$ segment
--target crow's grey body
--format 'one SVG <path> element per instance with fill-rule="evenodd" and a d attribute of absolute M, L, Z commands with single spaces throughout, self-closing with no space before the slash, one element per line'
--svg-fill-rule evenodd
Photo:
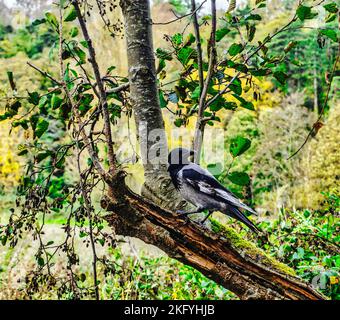
<path fill-rule="evenodd" d="M 175 186 L 184 199 L 196 206 L 196 211 L 185 213 L 188 214 L 208 210 L 209 214 L 207 217 L 214 211 L 219 211 L 236 219 L 244 223 L 253 231 L 258 232 L 257 228 L 239 209 L 243 209 L 256 215 L 256 212 L 248 206 L 244 204 L 233 194 L 216 180 L 209 172 L 198 165 L 189 161 L 188 159 L 192 152 L 185 149 L 179 148 L 173 150 L 169 155 L 169 166 L 168 170 Z"/>
<path fill-rule="evenodd" d="M 199 209 L 215 209 L 221 211 L 227 210 L 226 204 L 222 202 L 217 200 L 210 195 L 206 193 L 202 192 L 197 192 L 197 188 L 194 187 L 195 182 L 191 179 L 187 178 L 187 170 L 194 170 L 199 173 L 206 175 L 210 175 L 210 173 L 193 163 L 191 163 L 179 170 L 177 179 L 179 183 L 178 184 L 178 188 L 183 198 L 194 205 Z M 204 183 L 196 184 L 199 189 L 204 189 Z"/>

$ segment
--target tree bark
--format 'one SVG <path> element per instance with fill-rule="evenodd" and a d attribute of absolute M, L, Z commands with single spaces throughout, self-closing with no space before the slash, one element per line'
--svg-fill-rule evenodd
<path fill-rule="evenodd" d="M 155 66 L 155 60 L 152 39 L 152 24 L 150 13 L 149 1 L 145 0 L 124 0 L 120 2 L 125 22 L 125 31 L 127 48 L 128 66 L 130 89 L 130 96 L 135 118 L 137 130 L 137 137 L 139 141 L 144 171 L 144 176 L 145 180 L 142 190 L 142 195 L 164 207 L 178 208 L 182 208 L 186 205 L 174 188 L 167 172 L 167 161 L 168 149 L 163 118 L 160 106 Z"/>
<path fill-rule="evenodd" d="M 152 33 L 149 3 L 146 0 L 140 1 L 125 0 L 120 3 L 125 20 L 125 27 L 130 85 L 130 96 L 138 128 L 138 135 L 144 168 L 146 175 L 152 174 L 156 170 L 165 171 L 167 162 L 167 144 L 162 115 L 160 109 L 159 98 L 155 68 L 155 61 L 152 40 Z"/>

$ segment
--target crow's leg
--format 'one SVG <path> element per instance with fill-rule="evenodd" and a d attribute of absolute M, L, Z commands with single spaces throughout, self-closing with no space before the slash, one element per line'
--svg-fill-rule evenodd
<path fill-rule="evenodd" d="M 201 208 L 197 208 L 195 209 L 187 212 L 178 210 L 177 212 L 179 216 L 187 216 L 191 214 L 200 213 L 204 211 L 206 209 Z"/>
<path fill-rule="evenodd" d="M 203 225 L 208 218 L 210 217 L 213 212 L 214 211 L 210 211 L 210 209 L 208 215 L 199 223 Z"/>

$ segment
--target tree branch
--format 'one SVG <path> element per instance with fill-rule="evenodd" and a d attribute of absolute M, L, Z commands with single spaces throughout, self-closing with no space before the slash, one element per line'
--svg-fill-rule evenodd
<path fill-rule="evenodd" d="M 145 242 L 159 247 L 171 257 L 191 266 L 200 271 L 209 278 L 238 295 L 242 299 L 274 299 L 313 300 L 324 299 L 324 296 L 316 291 L 309 285 L 297 278 L 292 270 L 270 257 L 250 243 L 240 238 L 234 230 L 224 228 L 215 222 L 215 232 L 219 229 L 219 234 L 201 228 L 195 223 L 189 221 L 185 222 L 174 213 L 163 209 L 134 193 L 125 186 L 124 181 L 125 174 L 122 172 L 117 175 L 117 180 L 112 182 L 110 193 L 116 195 L 113 200 L 109 196 L 103 199 L 101 204 L 104 209 L 113 213 L 107 215 L 106 219 L 113 228 L 117 234 L 139 238 Z"/>
<path fill-rule="evenodd" d="M 119 92 L 124 91 L 128 89 L 129 89 L 130 85 L 129 83 L 125 83 L 125 84 L 120 85 L 114 88 L 107 90 L 106 89 L 106 94 L 118 93 Z"/>
<path fill-rule="evenodd" d="M 99 98 L 104 120 L 104 131 L 107 142 L 108 153 L 109 171 L 113 176 L 116 169 L 116 160 L 115 155 L 113 149 L 113 144 L 111 128 L 110 119 L 110 115 L 108 109 L 108 104 L 105 90 L 100 73 L 98 64 L 96 60 L 95 54 L 95 50 L 93 46 L 92 41 L 89 35 L 86 24 L 80 10 L 80 8 L 77 0 L 73 0 L 72 3 L 76 11 L 78 20 L 85 40 L 88 46 L 88 50 L 90 57 L 89 62 L 91 63 L 99 91 Z"/>
<path fill-rule="evenodd" d="M 200 35 L 200 29 L 197 16 L 197 10 L 195 0 L 191 0 L 191 6 L 193 18 L 193 23 L 196 40 L 197 49 L 196 49 L 198 57 L 198 71 L 200 88 L 201 92 L 202 92 L 204 84 L 203 65 L 202 49 Z"/>
<path fill-rule="evenodd" d="M 202 121 L 203 116 L 205 108 L 205 102 L 208 91 L 209 86 L 213 73 L 216 61 L 216 23 L 217 25 L 216 18 L 216 0 L 211 0 L 212 20 L 212 24 L 210 37 L 209 42 L 210 49 L 209 56 L 209 62 L 207 74 L 203 87 L 202 91 L 200 95 L 198 110 L 198 117 L 196 122 L 194 138 L 193 145 L 193 150 L 196 151 L 194 162 L 196 163 L 200 163 L 200 157 L 205 125 Z"/>
<path fill-rule="evenodd" d="M 291 155 L 286 159 L 289 160 L 299 153 L 306 144 L 311 136 L 316 135 L 318 131 L 322 126 L 322 123 L 319 121 L 321 120 L 329 99 L 329 95 L 334 75 L 339 61 L 340 53 L 340 45 L 339 43 L 337 56 L 333 65 L 333 66 L 329 79 L 326 96 L 321 110 L 319 116 L 317 120 L 313 125 L 312 128 L 305 139 L 301 146 Z"/>
<path fill-rule="evenodd" d="M 186 17 L 196 15 L 197 11 L 199 11 L 204 4 L 207 0 L 204 0 L 200 5 L 189 13 L 181 16 L 179 17 L 176 16 L 176 18 L 172 20 L 165 22 L 154 22 L 151 24 L 156 25 L 167 25 L 173 23 L 182 19 Z"/>

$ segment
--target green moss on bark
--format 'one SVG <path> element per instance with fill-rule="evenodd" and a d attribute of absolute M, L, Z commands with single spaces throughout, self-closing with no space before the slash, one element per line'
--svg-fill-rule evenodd
<path fill-rule="evenodd" d="M 287 274 L 293 276 L 297 276 L 294 270 L 286 265 L 280 262 L 271 256 L 261 249 L 257 247 L 252 243 L 242 238 L 236 231 L 231 228 L 221 225 L 218 221 L 214 219 L 210 219 L 211 225 L 213 231 L 220 234 L 229 241 L 232 247 L 237 248 L 239 252 L 243 252 L 245 255 L 250 257 L 254 260 L 272 269 L 276 270 L 281 273 Z"/>

